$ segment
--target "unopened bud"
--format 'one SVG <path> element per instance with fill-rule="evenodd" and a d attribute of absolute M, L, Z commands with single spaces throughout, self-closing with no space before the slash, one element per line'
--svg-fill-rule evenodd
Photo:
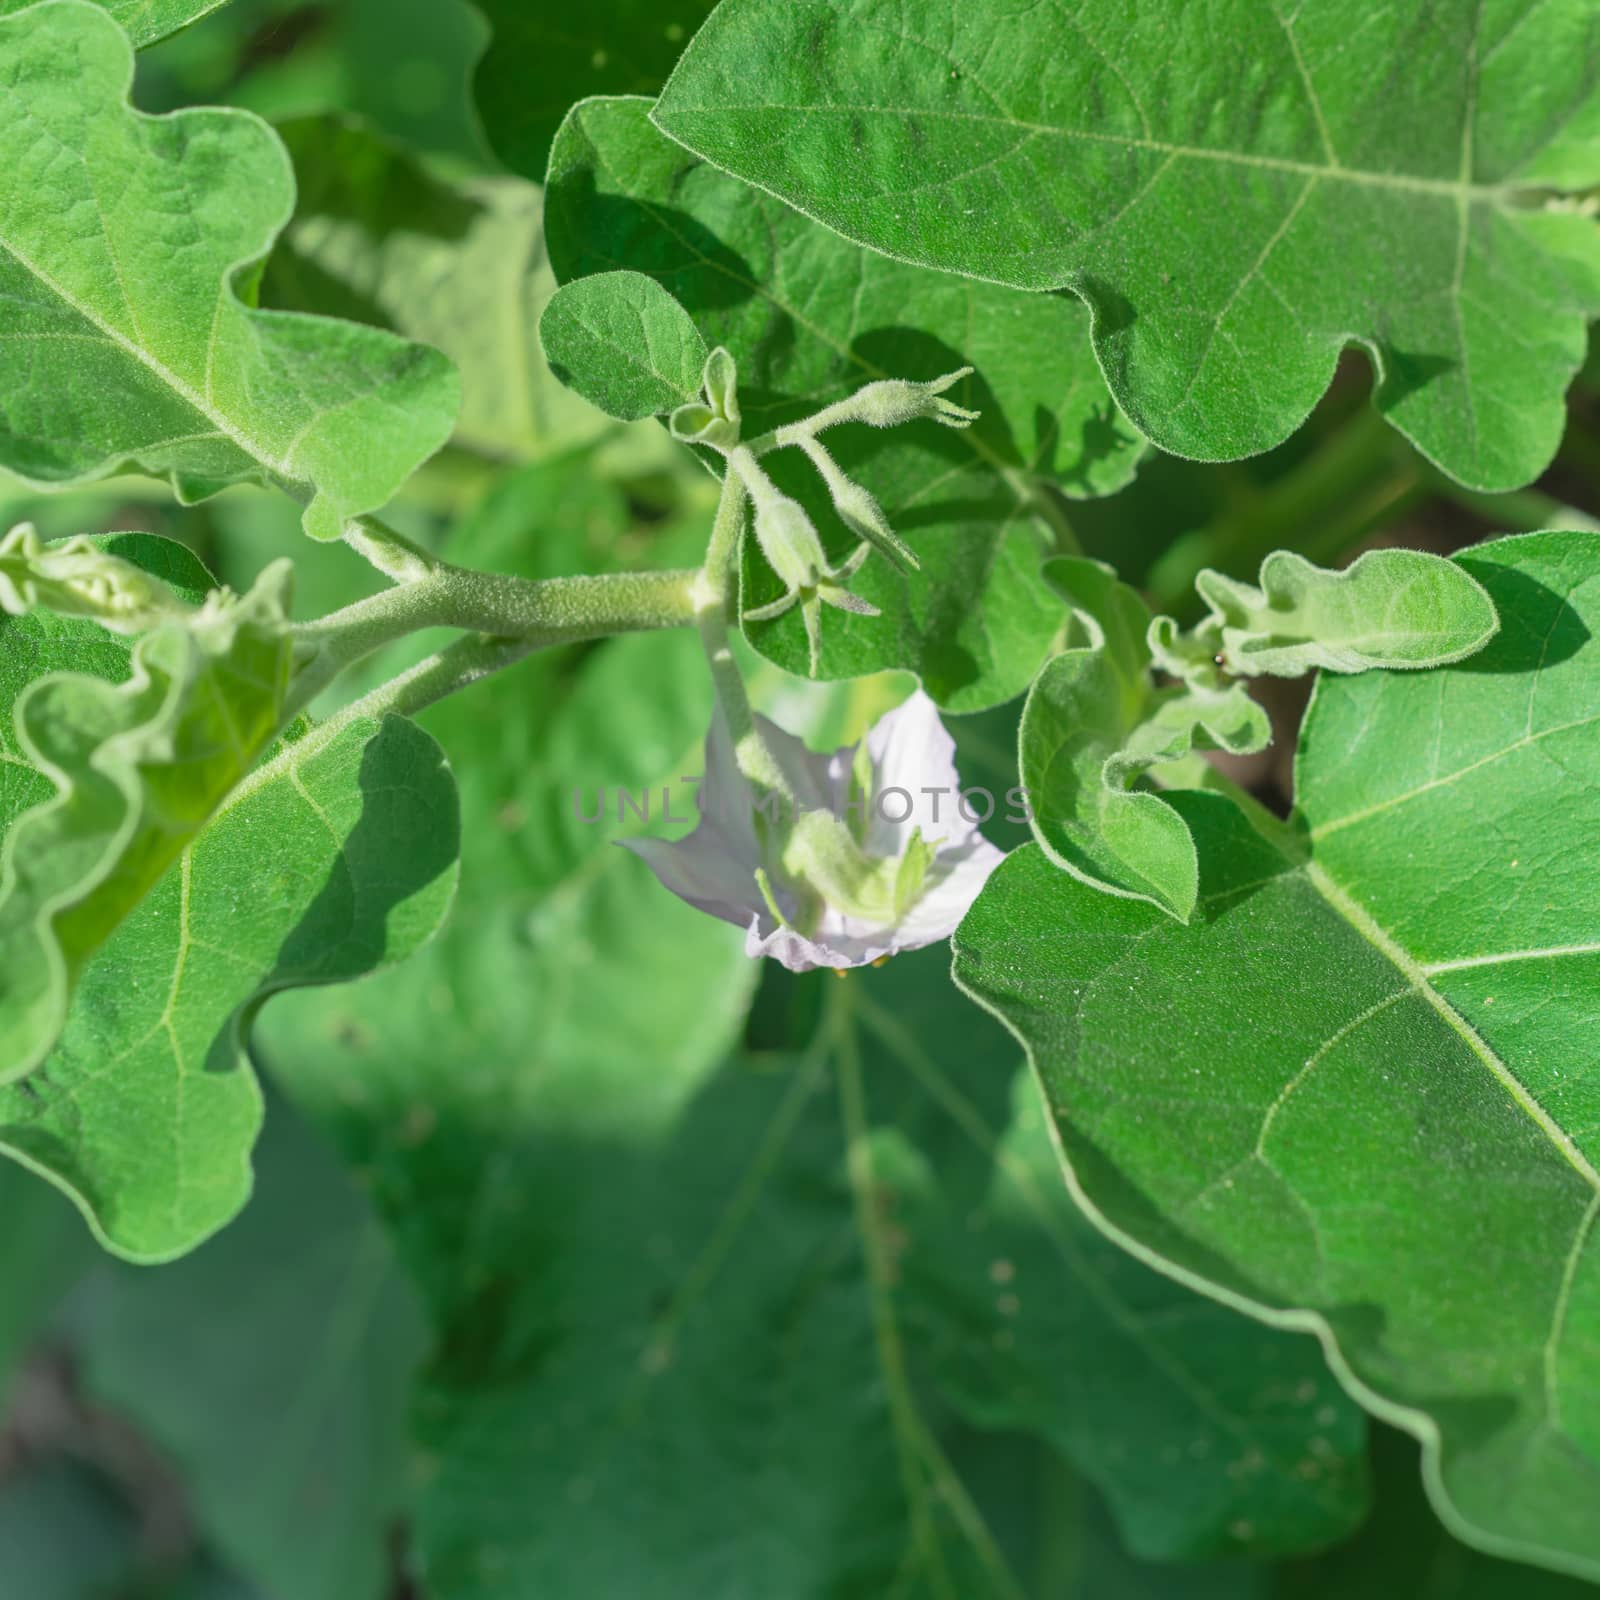
<path fill-rule="evenodd" d="M 699 442 L 706 430 L 716 419 L 710 408 L 701 402 L 690 402 L 679 406 L 670 413 L 669 420 L 669 430 L 674 438 L 684 442 Z"/>
<path fill-rule="evenodd" d="M 799 503 L 773 489 L 756 502 L 755 531 L 759 545 L 770 566 L 789 591 L 813 588 L 826 565 L 826 558 L 816 529 Z"/>
<path fill-rule="evenodd" d="M 844 403 L 853 419 L 878 427 L 891 427 L 923 417 L 951 427 L 964 428 L 979 418 L 979 412 L 960 407 L 942 397 L 943 393 L 972 372 L 972 367 L 965 367 L 930 382 L 922 383 L 898 379 L 883 380 L 866 386 Z"/>
<path fill-rule="evenodd" d="M 919 570 L 920 563 L 914 552 L 893 532 L 876 501 L 869 491 L 845 476 L 824 446 L 812 437 L 800 440 L 801 447 L 823 478 L 841 520 L 860 538 L 876 549 L 901 570 Z"/>

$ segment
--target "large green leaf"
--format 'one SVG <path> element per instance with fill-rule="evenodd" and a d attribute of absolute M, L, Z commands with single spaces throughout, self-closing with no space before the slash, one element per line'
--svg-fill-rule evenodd
<path fill-rule="evenodd" d="M 509 678 L 435 714 L 433 725 L 461 758 L 466 813 L 463 900 L 448 932 L 404 972 L 353 990 L 277 1000 L 263 1016 L 263 1052 L 276 1077 L 332 1125 L 374 1183 L 442 1332 L 417 1422 L 436 1471 L 418 1514 L 425 1583 L 455 1597 L 569 1594 L 823 1596 L 905 1594 L 1015 1595 L 980 1488 L 961 1465 L 970 1428 L 1027 1430 L 1092 1471 L 1136 1547 L 1168 1557 L 1291 1548 L 1337 1536 L 1360 1510 L 1359 1426 L 1310 1344 L 1263 1331 L 1131 1262 L 1096 1236 L 1061 1193 L 1032 1086 L 1014 1106 L 1016 1047 L 949 987 L 939 955 L 899 960 L 881 973 L 777 983 L 734 1046 L 754 974 L 734 931 L 662 894 L 620 849 L 617 788 L 649 789 L 657 828 L 662 786 L 697 773 L 709 693 L 693 639 L 665 636 L 614 641 L 536 699 Z M 604 785 L 604 825 L 579 819 Z"/>
<path fill-rule="evenodd" d="M 1495 601 L 1502 631 L 1481 655 L 1437 671 L 1323 679 L 1304 730 L 1297 766 L 1298 830 L 1275 847 L 1219 796 L 1173 796 L 1200 845 L 1200 913 L 1186 930 L 1151 908 L 1094 893 L 1027 848 L 1003 863 L 958 935 L 957 977 L 1027 1043 L 1055 1114 L 1070 1181 L 1115 1236 L 1168 1270 L 1274 1322 L 1318 1329 L 1350 1391 L 1425 1440 L 1431 1490 L 1451 1527 L 1486 1548 L 1600 1577 L 1600 1083 L 1594 1072 L 1600 944 L 1600 715 L 1600 535 L 1566 532 L 1507 538 L 1457 558 Z"/>
<path fill-rule="evenodd" d="M 555 286 L 545 255 L 540 191 L 528 182 L 501 176 L 445 181 L 354 121 L 326 116 L 301 118 L 277 126 L 296 168 L 296 212 L 268 260 L 261 291 L 263 305 L 377 324 L 436 347 L 450 357 L 461 374 L 462 400 L 454 441 L 488 455 L 518 458 L 560 450 L 596 432 L 594 413 L 550 377 L 538 348 L 537 319 Z"/>
<path fill-rule="evenodd" d="M 121 26 L 136 47 L 143 48 L 185 27 L 223 5 L 227 0 L 97 0 Z M 0 16 L 26 8 L 34 0 L 0 0 Z"/>
<path fill-rule="evenodd" d="M 738 362 L 747 436 L 807 413 L 871 380 L 887 376 L 931 380 L 969 363 L 978 371 L 948 397 L 983 411 L 973 428 L 959 432 L 923 421 L 887 432 L 843 427 L 827 436 L 842 466 L 869 489 L 922 561 L 921 573 L 901 573 L 874 559 L 851 584 L 884 615 L 865 619 L 830 612 L 823 636 L 823 675 L 850 676 L 894 666 L 914 668 L 941 703 L 967 711 L 1011 697 L 1031 680 L 1063 619 L 1063 607 L 1039 582 L 1038 566 L 1059 513 L 1041 482 L 1083 495 L 1108 493 L 1126 481 L 1141 450 L 1092 365 L 1084 309 L 1068 299 L 1028 296 L 903 266 L 858 248 L 688 155 L 651 128 L 643 100 L 593 100 L 574 108 L 552 151 L 546 216 L 552 264 L 563 282 L 623 266 L 653 275 L 683 303 L 710 344 L 726 345 Z M 764 458 L 786 491 L 802 499 L 836 559 L 855 546 L 810 467 L 787 452 Z M 757 647 L 790 670 L 805 672 L 809 653 L 799 610 L 750 630 Z M 777 597 L 778 582 L 754 556 L 747 570 L 747 601 L 753 607 Z"/>
<path fill-rule="evenodd" d="M 259 1089 L 239 1050 L 255 999 L 279 987 L 352 978 L 406 955 L 437 928 L 452 895 L 457 824 L 454 782 L 433 740 L 403 719 L 358 718 L 306 729 L 250 775 L 88 962 L 56 1047 L 32 1076 L 0 1092 L 0 1149 L 49 1178 L 71 1196 L 107 1247 L 138 1260 L 162 1259 L 188 1249 L 233 1216 L 250 1191 L 249 1154 L 261 1117 Z M 39 677 L 65 669 L 115 685 L 130 673 L 130 642 L 89 621 L 35 613 L 0 621 L 0 706 L 7 708 Z M 48 797 L 53 785 L 30 764 L 0 717 L 0 847 L 19 818 Z M 105 546 L 196 596 L 210 580 L 187 552 L 163 539 L 127 534 Z"/>
<path fill-rule="evenodd" d="M 60 672 L 34 677 L 29 632 L 13 620 L 2 626 L 11 658 L 0 671 L 15 730 L 4 746 L 46 789 L 45 797 L 8 817 L 0 873 L 0 1082 L 10 1082 L 35 1068 L 59 1035 L 80 974 L 91 957 L 180 858 L 217 808 L 259 758 L 285 721 L 285 703 L 296 661 L 286 616 L 293 568 L 278 561 L 244 598 L 219 595 L 189 616 L 165 622 L 132 646 L 127 680 L 113 687 L 92 673 Z"/>
<path fill-rule="evenodd" d="M 138 1555 L 138 1527 L 135 1515 L 91 1471 L 68 1460 L 42 1462 L 8 1480 L 0 1492 L 0 1559 L 8 1584 L 31 1600 L 83 1600 L 84 1596 L 113 1595 L 146 1575 Z"/>
<path fill-rule="evenodd" d="M 85 1392 L 132 1423 L 180 1469 L 191 1493 L 194 1515 L 216 1549 L 267 1593 L 303 1600 L 382 1600 L 391 1593 L 391 1522 L 406 1509 L 410 1480 L 405 1415 L 411 1377 L 423 1349 L 424 1327 L 414 1293 L 397 1272 L 392 1250 L 369 1206 L 327 1150 L 278 1102 L 257 1154 L 258 1182 L 250 1204 L 235 1224 L 185 1261 L 156 1270 L 107 1262 L 83 1285 L 70 1308 L 69 1323 Z"/>
<path fill-rule="evenodd" d="M 1328 385 L 1342 347 L 1361 344 L 1378 369 L 1377 406 L 1430 458 L 1467 485 L 1493 490 L 1528 482 L 1548 463 L 1563 432 L 1562 393 L 1584 357 L 1585 320 L 1600 311 L 1600 230 L 1587 210 L 1546 200 L 1547 191 L 1582 191 L 1600 181 L 1600 19 L 1589 0 L 1409 0 L 1377 10 L 1365 0 L 1290 7 L 1263 0 L 1136 11 L 1119 0 L 1089 0 L 1075 7 L 972 0 L 725 0 L 690 45 L 663 94 L 655 119 L 675 140 L 846 234 L 898 258 L 1035 290 L 1069 287 L 1093 307 L 1096 351 L 1114 393 L 1133 420 L 1165 450 L 1209 460 L 1252 454 L 1288 437 Z"/>
<path fill-rule="evenodd" d="M 477 7 L 492 27 L 492 36 L 476 71 L 475 100 L 488 140 L 509 168 L 535 181 L 543 179 L 552 140 L 568 109 L 580 99 L 607 94 L 653 94 L 662 86 L 685 43 L 710 11 L 713 0 L 593 0 L 580 8 L 528 3 L 524 0 L 477 0 Z"/>
<path fill-rule="evenodd" d="M 257 118 L 234 110 L 194 110 L 154 119 L 134 111 L 125 100 L 133 63 L 129 41 L 104 11 L 81 0 L 50 0 L 0 20 L 0 141 L 7 151 L 0 191 L 0 463 L 37 484 L 70 483 L 131 467 L 168 480 L 188 499 L 243 479 L 278 485 L 306 503 L 305 526 L 316 537 L 336 537 L 347 517 L 381 506 L 449 433 L 457 401 L 456 377 L 438 353 L 374 329 L 317 318 L 252 311 L 254 268 L 293 209 L 293 177 L 281 143 Z"/>

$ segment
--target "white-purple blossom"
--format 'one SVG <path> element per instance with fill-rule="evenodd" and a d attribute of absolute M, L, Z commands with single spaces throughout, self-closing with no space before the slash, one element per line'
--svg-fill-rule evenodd
<path fill-rule="evenodd" d="M 699 799 L 700 820 L 693 831 L 677 842 L 643 837 L 622 842 L 646 861 L 664 886 L 697 908 L 747 929 L 746 954 L 773 957 L 792 971 L 859 966 L 942 940 L 953 932 L 1003 853 L 979 834 L 977 807 L 962 803 L 953 745 L 932 701 L 920 690 L 877 722 L 860 746 L 818 755 L 764 717 L 756 722 L 794 797 L 779 820 L 740 772 L 721 713 L 714 718 Z M 839 819 L 883 882 L 906 888 L 874 915 L 830 902 L 806 870 L 805 848 L 795 849 L 794 811 Z"/>

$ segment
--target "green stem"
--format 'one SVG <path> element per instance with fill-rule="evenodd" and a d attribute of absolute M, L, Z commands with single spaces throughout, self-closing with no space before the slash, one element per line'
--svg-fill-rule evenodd
<path fill-rule="evenodd" d="M 921 1434 L 892 1297 L 893 1271 L 878 1223 L 876 1185 L 862 1074 L 856 1040 L 849 1018 L 849 991 L 837 990 L 829 993 L 825 1023 L 833 1038 L 835 1075 L 846 1147 L 846 1168 L 865 1265 L 872 1328 L 889 1409 L 901 1484 L 915 1546 L 930 1561 L 930 1576 L 943 1579 L 937 1586 L 949 1590 L 951 1586 L 922 1474 Z"/>
<path fill-rule="evenodd" d="M 1192 586 L 1198 572 L 1210 566 L 1238 578 L 1252 579 L 1262 558 L 1277 548 L 1327 550 L 1336 537 L 1349 544 L 1351 525 L 1370 531 L 1370 516 L 1387 514 L 1414 486 L 1415 468 L 1401 458 L 1398 438 L 1375 409 L 1368 406 L 1313 455 L 1245 504 L 1230 508 L 1205 527 L 1180 537 L 1153 565 L 1147 585 L 1156 610 L 1187 620 L 1197 612 Z M 1344 510 L 1359 499 L 1365 515 Z"/>
<path fill-rule="evenodd" d="M 353 519 L 345 526 L 344 541 L 379 571 L 398 584 L 409 584 L 426 578 L 440 566 L 438 558 L 376 517 L 366 516 Z"/>
<path fill-rule="evenodd" d="M 1600 530 L 1600 522 L 1590 514 L 1566 504 L 1560 500 L 1535 489 L 1526 489 L 1497 494 L 1484 493 L 1468 489 L 1436 472 L 1433 486 L 1440 495 L 1467 510 L 1495 530 L 1505 532 L 1531 532 L 1554 528 Z"/>
<path fill-rule="evenodd" d="M 375 717 L 389 714 L 412 715 L 479 680 L 512 665 L 542 647 L 538 641 L 525 638 L 507 638 L 482 635 L 460 639 L 370 692 L 329 719 L 343 724 L 360 717 Z"/>
<path fill-rule="evenodd" d="M 694 619 L 703 643 L 720 710 L 726 724 L 739 770 L 750 782 L 793 803 L 795 798 L 781 767 L 760 734 L 731 645 L 730 615 L 738 595 L 738 571 L 746 492 L 741 476 L 730 468 L 725 475 L 704 563 L 690 586 Z"/>
<path fill-rule="evenodd" d="M 628 632 L 687 625 L 696 617 L 691 591 L 696 575 L 688 570 L 533 580 L 477 572 L 436 561 L 429 572 L 296 629 L 297 636 L 317 649 L 296 685 L 296 702 L 304 706 L 348 666 L 401 637 L 431 627 L 456 628 L 524 646 L 523 655 L 535 649 Z"/>
<path fill-rule="evenodd" d="M 389 680 L 315 724 L 308 733 L 253 770 L 229 794 L 220 810 L 229 810 L 261 788 L 332 743 L 347 727 L 364 719 L 391 715 L 411 715 L 479 679 L 509 666 L 541 647 L 534 640 L 479 637 L 459 640 Z M 301 699 L 285 710 L 285 724 L 306 701 Z"/>

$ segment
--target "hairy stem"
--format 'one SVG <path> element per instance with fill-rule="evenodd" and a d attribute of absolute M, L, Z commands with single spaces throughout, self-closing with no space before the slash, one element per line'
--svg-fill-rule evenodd
<path fill-rule="evenodd" d="M 425 579 L 440 565 L 438 558 L 375 517 L 363 516 L 351 520 L 345 527 L 344 542 L 396 584 L 409 584 Z"/>
<path fill-rule="evenodd" d="M 739 770 L 755 785 L 793 800 L 790 788 L 780 766 L 759 732 L 731 645 L 730 614 L 737 601 L 739 560 L 746 491 L 740 475 L 730 467 L 725 476 L 704 563 L 691 586 L 694 619 L 705 649 L 720 712 L 726 724 Z"/>
<path fill-rule="evenodd" d="M 1593 516 L 1537 489 L 1531 488 L 1496 494 L 1469 490 L 1439 474 L 1434 474 L 1435 488 L 1441 495 L 1479 518 L 1497 532 L 1533 532 L 1548 529 L 1597 529 L 1600 525 Z"/>
<path fill-rule="evenodd" d="M 347 667 L 394 640 L 428 627 L 451 627 L 523 646 L 521 654 L 540 648 L 622 633 L 686 625 L 697 617 L 690 590 L 697 576 L 689 570 L 531 580 L 473 571 L 437 561 L 428 573 L 296 629 L 300 638 L 317 649 L 296 687 L 296 702 L 303 706 Z"/>
<path fill-rule="evenodd" d="M 518 662 L 543 646 L 538 640 L 478 635 L 460 639 L 390 680 L 338 712 L 328 722 L 342 724 L 359 718 L 390 714 L 413 715 L 453 693 Z"/>

